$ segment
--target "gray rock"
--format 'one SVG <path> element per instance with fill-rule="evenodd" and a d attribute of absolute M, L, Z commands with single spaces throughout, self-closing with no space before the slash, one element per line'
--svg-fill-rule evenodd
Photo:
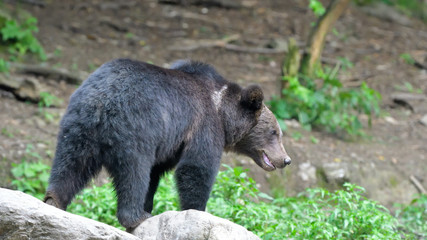
<path fill-rule="evenodd" d="M 324 163 L 322 166 L 321 171 L 322 171 L 326 181 L 327 182 L 333 186 L 336 187 L 340 186 L 346 182 L 350 182 L 349 170 L 348 169 L 347 164 L 343 163 L 333 162 L 329 163 Z"/>
<path fill-rule="evenodd" d="M 69 213 L 48 205 L 33 197 L 24 193 L 7 189 L 0 188 L 0 239 L 4 240 L 25 239 L 40 239 L 44 240 L 57 239 L 65 240 L 88 239 L 94 240 L 97 239 L 122 239 L 167 240 L 171 239 L 178 240 L 182 239 L 201 240 L 220 240 L 224 239 L 237 240 L 258 240 L 261 239 L 241 226 L 224 219 L 214 216 L 208 213 L 194 210 L 189 210 L 181 212 L 172 211 L 163 213 L 148 219 L 135 229 L 133 235 L 108 225 L 80 216 Z"/>
<path fill-rule="evenodd" d="M 420 123 L 424 125 L 425 126 L 427 126 L 427 114 L 425 115 L 420 119 Z"/>
<path fill-rule="evenodd" d="M 145 221 L 132 232 L 135 235 L 144 240 L 167 240 L 171 239 L 178 240 L 184 240 L 188 239 L 197 240 L 250 240 L 256 240 L 261 239 L 241 226 L 224 219 L 214 216 L 208 213 L 194 210 L 188 210 L 180 212 L 174 211 L 169 211 L 150 218 Z"/>
<path fill-rule="evenodd" d="M 23 81 L 19 78 L 13 78 L 9 75 L 5 74 L 0 74 L 0 87 L 4 87 L 12 89 L 18 89 L 22 82 Z"/>
<path fill-rule="evenodd" d="M 307 162 L 299 164 L 298 168 L 299 168 L 298 174 L 300 178 L 304 181 L 309 182 L 316 182 L 317 179 L 316 174 L 316 167 L 314 166 L 309 162 Z"/>
<path fill-rule="evenodd" d="M 27 77 L 25 78 L 24 78 L 18 89 L 15 90 L 15 94 L 21 98 L 24 99 L 28 99 L 32 101 L 39 101 L 40 97 L 40 93 L 42 92 L 40 83 L 39 83 L 37 79 L 33 77 Z"/>
<path fill-rule="evenodd" d="M 139 239 L 130 234 L 108 225 L 76 215 L 66 212 L 46 204 L 31 196 L 21 192 L 0 188 L 0 238 L 5 240 L 20 239 L 41 239 L 45 240 L 52 239 L 72 240 L 81 239 Z"/>
<path fill-rule="evenodd" d="M 40 92 L 44 91 L 38 80 L 34 77 L 22 75 L 12 75 L 14 76 L 4 74 L 0 74 L 0 87 L 6 88 L 14 94 L 17 98 L 29 100 L 34 102 L 38 102 L 40 98 Z"/>

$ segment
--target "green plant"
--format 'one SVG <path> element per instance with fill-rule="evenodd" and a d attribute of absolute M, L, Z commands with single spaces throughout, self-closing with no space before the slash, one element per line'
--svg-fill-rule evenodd
<path fill-rule="evenodd" d="M 389 1 L 398 9 L 410 16 L 413 16 L 421 19 L 425 21 L 427 20 L 427 4 L 425 1 L 413 0 L 387 0 Z"/>
<path fill-rule="evenodd" d="M 311 136 L 310 137 L 311 142 L 315 144 L 319 143 L 319 139 L 315 138 L 317 137 Z"/>
<path fill-rule="evenodd" d="M 93 63 L 88 63 L 88 71 L 91 72 L 92 72 L 97 69 L 97 66 Z"/>
<path fill-rule="evenodd" d="M 77 195 L 73 202 L 68 206 L 67 211 L 79 215 L 98 221 L 102 222 L 121 229 L 124 230 L 124 229 L 119 223 L 117 219 L 116 214 L 117 204 L 116 197 L 112 183 L 108 183 L 103 185 L 99 187 L 92 183 L 91 187 L 84 189 L 81 193 Z"/>
<path fill-rule="evenodd" d="M 310 0 L 309 3 L 309 7 L 317 17 L 319 17 L 323 15 L 326 11 L 326 10 L 323 5 L 319 0 Z"/>
<path fill-rule="evenodd" d="M 254 180 L 247 175 L 247 170 L 245 170 L 240 167 L 232 168 L 226 165 L 222 165 L 227 169 L 218 174 L 217 181 L 212 192 L 211 197 L 208 203 L 207 211 L 217 216 L 228 219 L 231 221 L 241 225 L 264 239 L 268 239 L 268 234 L 276 230 L 278 219 L 273 219 L 275 207 L 261 200 L 271 201 L 273 198 L 266 194 L 259 191 Z M 282 232 L 280 236 L 284 236 Z"/>
<path fill-rule="evenodd" d="M 54 68 L 61 68 L 62 67 L 62 63 L 60 62 L 58 62 L 54 64 L 53 67 Z"/>
<path fill-rule="evenodd" d="M 411 204 L 406 206 L 401 204 L 395 204 L 399 208 L 396 212 L 396 217 L 400 220 L 401 224 L 401 228 L 405 231 L 416 236 L 420 239 L 427 238 L 427 194 L 421 194 L 415 198 L 411 202 Z"/>
<path fill-rule="evenodd" d="M 39 115 L 40 115 L 48 122 L 53 122 L 55 118 L 55 115 L 47 111 L 43 108 L 40 108 L 39 106 Z"/>
<path fill-rule="evenodd" d="M 14 136 L 14 134 L 5 127 L 4 126 L 1 130 L 1 134 L 9 138 L 13 138 Z"/>
<path fill-rule="evenodd" d="M 55 118 L 55 115 L 45 110 L 44 108 L 47 108 L 55 105 L 59 105 L 61 104 L 63 100 L 53 95 L 48 92 L 41 92 L 40 95 L 40 99 L 38 103 L 39 108 L 39 112 L 48 122 L 52 122 Z"/>
<path fill-rule="evenodd" d="M 355 0 L 356 4 L 361 5 L 368 5 L 373 3 L 378 2 L 394 7 L 407 15 L 419 18 L 423 20 L 427 20 L 427 4 L 425 1 L 415 0 Z"/>
<path fill-rule="evenodd" d="M 338 57 L 338 61 L 340 62 L 342 70 L 346 70 L 354 67 L 354 65 L 348 58 L 344 57 Z"/>
<path fill-rule="evenodd" d="M 8 62 L 2 58 L 0 58 L 0 72 L 7 72 L 5 73 L 9 72 L 10 65 L 9 62 Z"/>
<path fill-rule="evenodd" d="M 208 204 L 208 210 L 217 216 L 226 218 L 245 227 L 259 236 L 263 239 L 390 239 L 400 239 L 400 235 L 397 229 L 397 221 L 384 207 L 373 201 L 367 199 L 362 196 L 364 189 L 348 183 L 344 185 L 345 189 L 334 192 L 329 192 L 323 189 L 310 189 L 296 197 L 273 199 L 267 195 L 260 193 L 253 181 L 240 167 L 234 169 L 227 167 L 226 171 L 220 173 Z"/>
<path fill-rule="evenodd" d="M 34 160 L 41 161 L 42 159 L 42 157 L 40 155 L 35 149 L 33 144 L 28 144 L 26 145 L 25 154 L 26 154 L 24 158 L 26 160 Z"/>
<path fill-rule="evenodd" d="M 49 176 L 49 172 L 50 168 L 49 166 L 41 162 L 31 163 L 23 161 L 21 164 L 12 163 L 12 167 L 11 172 L 14 178 L 11 183 L 13 187 L 14 187 L 18 190 L 22 191 L 35 197 L 39 199 L 43 199 L 47 186 Z"/>
<path fill-rule="evenodd" d="M 219 172 L 207 207 L 207 211 L 219 217 L 226 218 L 245 227 L 263 239 L 403 239 L 401 238 L 412 239 L 425 237 L 427 226 L 427 198 L 424 194 L 415 199 L 410 206 L 398 206 L 401 210 L 396 213 L 401 221 L 399 225 L 398 219 L 390 214 L 386 208 L 374 201 L 368 199 L 363 196 L 365 189 L 349 183 L 344 184 L 344 189 L 332 192 L 322 189 L 309 189 L 295 197 L 279 198 L 275 199 L 266 194 L 259 191 L 254 180 L 249 177 L 246 170 L 240 167 L 232 168 L 223 164 L 225 171 Z M 68 211 L 123 229 L 119 224 L 116 218 L 116 200 L 113 185 L 109 183 L 99 187 L 94 185 L 82 191 L 68 208 Z M 177 196 L 173 176 L 170 172 L 161 180 L 156 196 L 153 215 L 170 210 L 179 210 Z M 31 166 L 28 171 L 27 163 L 23 163 L 14 167 L 14 173 L 17 177 L 16 181 L 20 184 L 24 182 L 35 182 L 37 177 L 49 167 L 42 165 L 38 167 Z M 38 187 L 18 187 L 33 195 L 38 194 L 44 194 L 45 188 L 39 188 L 40 184 L 34 184 Z M 38 181 L 46 183 L 47 177 Z"/>
<path fill-rule="evenodd" d="M 62 99 L 59 98 L 55 96 L 48 92 L 41 92 L 40 95 L 40 99 L 38 103 L 38 106 L 41 107 L 50 107 L 54 105 L 58 105 L 62 103 Z"/>
<path fill-rule="evenodd" d="M 55 57 L 60 57 L 62 54 L 62 49 L 60 48 L 55 48 L 54 52 L 53 53 Z"/>
<path fill-rule="evenodd" d="M 400 55 L 400 58 L 405 62 L 408 64 L 413 65 L 415 64 L 415 59 L 412 57 L 413 56 L 407 53 L 404 53 Z"/>
<path fill-rule="evenodd" d="M 46 60 L 46 55 L 38 40 L 32 34 L 38 32 L 37 23 L 37 19 L 33 17 L 29 17 L 21 24 L 14 20 L 13 19 L 7 20 L 0 25 L 1 43 L 7 46 L 10 53 L 14 55 L 22 56 L 29 52 L 33 53 L 38 55 L 41 60 Z"/>
<path fill-rule="evenodd" d="M 160 180 L 158 188 L 156 193 L 154 197 L 153 206 L 153 210 L 152 214 L 155 215 L 159 214 L 166 211 L 179 210 L 179 205 L 178 194 L 176 188 L 176 186 L 173 175 L 174 174 L 168 173 Z"/>
<path fill-rule="evenodd" d="M 333 192 L 329 192 L 323 189 L 308 189 L 305 193 L 301 194 L 295 199 L 278 199 L 277 204 L 285 208 L 293 219 L 297 219 L 294 224 L 295 234 L 300 239 L 310 239 L 314 238 L 325 239 L 400 239 L 400 235 L 397 229 L 397 219 L 390 215 L 387 209 L 377 203 L 362 196 L 364 189 L 352 184 L 344 184 L 345 190 L 340 190 Z"/>
<path fill-rule="evenodd" d="M 397 90 L 401 91 L 405 91 L 413 93 L 419 93 L 419 94 L 423 93 L 423 90 L 419 88 L 414 88 L 412 84 L 408 82 L 405 81 L 403 85 L 396 85 L 393 87 Z"/>
<path fill-rule="evenodd" d="M 388 213 L 387 209 L 377 203 L 362 196 L 364 189 L 351 184 L 344 184 L 345 189 L 334 192 L 329 192 L 323 189 L 310 189 L 296 197 L 274 199 L 268 195 L 260 192 L 256 186 L 255 182 L 247 175 L 247 171 L 239 167 L 233 168 L 223 165 L 227 169 L 218 173 L 216 182 L 207 206 L 207 211 L 217 216 L 228 219 L 247 228 L 263 239 L 389 239 L 401 239 L 400 234 L 397 229 L 397 219 Z M 170 185 L 161 183 L 163 190 L 159 192 L 158 201 L 162 201 L 164 193 L 170 204 L 156 205 L 161 207 L 155 214 L 168 210 L 178 210 L 178 201 L 168 189 Z M 171 175 L 166 177 L 168 182 L 172 180 Z"/>
<path fill-rule="evenodd" d="M 294 140 L 299 141 L 303 136 L 301 132 L 294 132 L 291 136 Z"/>
<path fill-rule="evenodd" d="M 71 64 L 71 70 L 74 71 L 78 71 L 79 68 L 77 62 L 76 64 L 75 62 Z"/>
<path fill-rule="evenodd" d="M 367 84 L 363 82 L 359 88 L 345 88 L 340 81 L 336 77 L 339 70 L 339 64 L 335 68 L 326 70 L 319 68 L 316 72 L 316 79 L 321 79 L 322 83 L 318 84 L 315 80 L 307 77 L 284 77 L 283 80 L 287 82 L 287 88 L 282 89 L 283 98 L 274 97 L 270 102 L 271 109 L 279 119 L 296 119 L 307 129 L 311 129 L 313 125 L 323 128 L 330 132 L 335 132 L 343 130 L 350 135 L 363 135 L 361 122 L 359 121 L 358 114 L 362 113 L 368 115 L 370 124 L 372 115 L 378 115 L 380 111 L 379 102 L 381 98 L 380 94 L 367 86 Z"/>
<path fill-rule="evenodd" d="M 131 39 L 135 37 L 135 36 L 132 32 L 128 32 L 125 34 L 125 38 L 127 39 Z"/>

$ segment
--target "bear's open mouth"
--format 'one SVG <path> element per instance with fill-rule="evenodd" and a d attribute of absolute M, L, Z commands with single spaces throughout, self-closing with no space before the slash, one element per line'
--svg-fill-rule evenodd
<path fill-rule="evenodd" d="M 271 167 L 275 169 L 275 167 L 271 162 L 266 153 L 263 151 L 262 154 L 264 163 L 268 165 L 270 167 Z"/>

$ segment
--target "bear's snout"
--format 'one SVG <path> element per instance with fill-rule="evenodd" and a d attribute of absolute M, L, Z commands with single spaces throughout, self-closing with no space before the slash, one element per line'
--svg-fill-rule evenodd
<path fill-rule="evenodd" d="M 291 163 L 291 159 L 288 155 L 284 160 L 284 164 L 286 165 L 290 165 Z"/>

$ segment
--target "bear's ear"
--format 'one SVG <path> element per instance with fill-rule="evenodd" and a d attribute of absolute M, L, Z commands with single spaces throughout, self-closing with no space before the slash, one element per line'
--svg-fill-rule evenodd
<path fill-rule="evenodd" d="M 241 97 L 241 104 L 246 107 L 252 110 L 256 111 L 262 108 L 262 102 L 264 98 L 262 90 L 258 85 L 252 85 L 242 90 Z"/>

